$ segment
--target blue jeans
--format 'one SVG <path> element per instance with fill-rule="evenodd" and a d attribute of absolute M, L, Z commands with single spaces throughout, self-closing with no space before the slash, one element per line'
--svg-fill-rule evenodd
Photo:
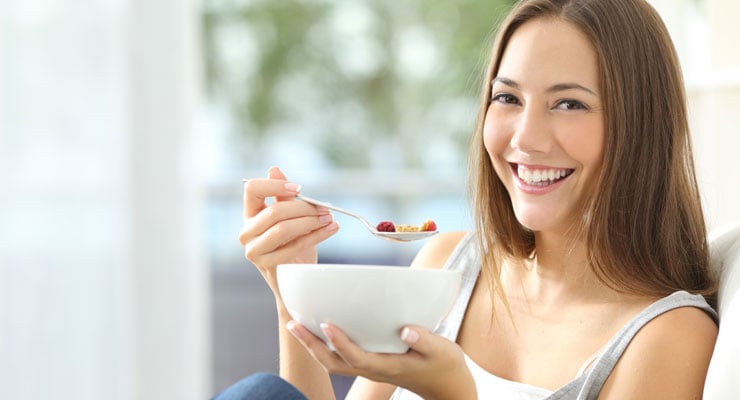
<path fill-rule="evenodd" d="M 270 373 L 257 373 L 247 377 L 236 383 L 217 395 L 213 400 L 308 400 L 300 391 L 277 375 Z"/>

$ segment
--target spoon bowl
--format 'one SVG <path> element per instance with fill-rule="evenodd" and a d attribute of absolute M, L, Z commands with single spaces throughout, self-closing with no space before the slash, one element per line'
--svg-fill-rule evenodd
<path fill-rule="evenodd" d="M 393 232 L 378 231 L 376 227 L 365 218 L 357 214 L 325 202 L 317 200 L 301 195 L 297 195 L 296 199 L 318 206 L 333 210 L 340 213 L 350 216 L 358 220 L 376 237 L 387 240 L 397 242 L 409 242 L 428 238 L 438 233 L 438 231 Z"/>

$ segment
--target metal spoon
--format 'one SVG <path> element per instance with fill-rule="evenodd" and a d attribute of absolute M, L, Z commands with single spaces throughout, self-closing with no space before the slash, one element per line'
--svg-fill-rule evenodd
<path fill-rule="evenodd" d="M 327 208 L 335 211 L 355 218 L 362 222 L 369 231 L 375 236 L 386 240 L 398 242 L 408 242 L 427 238 L 439 232 L 436 231 L 401 232 L 387 232 L 379 231 L 365 218 L 359 215 L 335 206 L 331 204 L 320 201 L 301 195 L 297 195 L 296 199 L 318 206 Z"/>

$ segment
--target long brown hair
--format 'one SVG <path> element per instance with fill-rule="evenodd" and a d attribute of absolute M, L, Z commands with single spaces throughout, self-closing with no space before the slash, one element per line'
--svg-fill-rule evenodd
<path fill-rule="evenodd" d="M 523 0 L 516 5 L 500 28 L 493 47 L 491 60 L 483 86 L 480 110 L 471 149 L 471 174 L 470 183 L 478 232 L 485 268 L 493 268 L 491 290 L 498 286 L 498 262 L 503 256 L 521 260 L 535 252 L 534 234 L 522 226 L 515 217 L 509 195 L 494 169 L 483 143 L 483 125 L 491 93 L 490 83 L 497 74 L 503 53 L 514 31 L 527 21 L 537 18 L 557 18 L 572 24 L 588 38 L 597 54 L 606 132 L 603 165 L 594 195 L 587 204 L 580 232 L 586 240 L 590 264 L 597 277 L 608 286 L 620 292 L 652 296 L 664 296 L 678 289 L 703 294 L 713 303 L 717 288 L 710 275 L 706 230 L 695 173 L 689 132 L 683 79 L 675 49 L 665 26 L 656 11 L 645 0 Z"/>

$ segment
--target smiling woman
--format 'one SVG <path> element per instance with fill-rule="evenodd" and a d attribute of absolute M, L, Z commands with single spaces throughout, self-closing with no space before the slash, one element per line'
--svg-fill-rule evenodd
<path fill-rule="evenodd" d="M 278 168 L 270 168 L 267 179 L 253 179 L 244 189 L 244 224 L 239 236 L 247 258 L 255 265 L 275 295 L 280 326 L 281 376 L 309 398 L 334 398 L 328 378 L 330 373 L 358 376 L 347 399 L 473 399 L 477 398 L 572 399 L 700 399 L 717 332 L 717 315 L 712 307 L 717 289 L 709 269 L 706 232 L 694 171 L 680 67 L 668 32 L 654 9 L 645 0 L 523 0 L 516 5 L 499 30 L 482 88 L 479 119 L 473 135 L 471 163 L 476 231 L 440 233 L 421 249 L 410 267 L 439 268 L 462 273 L 462 289 L 451 311 L 434 331 L 408 324 L 397 333 L 410 349 L 406 354 L 380 354 L 365 351 L 347 338 L 342 328 L 327 320 L 319 325 L 327 344 L 289 316 L 274 278 L 277 264 L 317 261 L 317 245 L 341 231 L 326 215 L 330 211 L 294 201 L 300 190 Z M 224 396 L 250 396 L 236 389 L 225 391 Z"/>
<path fill-rule="evenodd" d="M 558 44 L 551 40 L 551 59 L 568 68 L 559 80 L 549 85 L 578 84 L 588 90 L 558 91 L 560 98 L 549 90 L 550 101 L 568 101 L 566 110 L 556 108 L 536 119 L 522 119 L 516 123 L 528 122 L 541 123 L 547 114 L 547 130 L 537 127 L 534 133 L 528 133 L 526 126 L 520 127 L 523 139 L 537 140 L 539 147 L 558 142 L 560 149 L 583 149 L 588 142 L 593 148 L 591 158 L 578 157 L 595 164 L 603 163 L 591 178 L 596 189 L 589 198 L 584 197 L 582 217 L 574 220 L 569 229 L 587 232 L 595 258 L 595 269 L 601 278 L 618 285 L 657 295 L 647 282 L 666 286 L 665 292 L 676 286 L 655 273 L 667 268 L 674 256 L 687 257 L 676 265 L 706 265 L 705 229 L 693 165 L 682 79 L 676 55 L 669 36 L 659 17 L 645 1 L 611 1 L 606 2 L 583 2 L 588 5 L 576 13 L 582 2 L 566 2 L 559 16 L 580 31 L 573 33 L 575 39 Z M 486 185 L 498 172 L 502 180 L 491 188 L 497 196 L 480 195 L 478 210 L 494 210 L 485 223 L 502 236 L 497 245 L 519 256 L 528 257 L 534 249 L 534 235 L 520 226 L 516 216 L 500 201 L 521 192 L 509 192 L 495 161 L 490 165 L 488 151 L 478 151 L 474 161 L 479 168 L 477 185 Z M 506 47 L 500 45 L 498 62 L 492 63 L 489 78 L 494 83 L 485 94 L 485 99 L 495 99 L 482 112 L 481 143 L 486 139 L 486 128 L 492 115 L 503 113 L 504 121 L 513 113 L 501 111 L 493 87 L 509 87 L 499 82 L 500 77 L 508 80 Z M 530 80 L 553 68 L 541 64 L 519 65 Z M 512 19 L 512 28 L 501 33 L 501 41 L 514 40 L 513 35 L 522 36 L 518 28 L 530 18 Z M 506 96 L 507 103 L 520 101 L 522 106 L 510 105 L 506 109 L 526 108 L 529 112 L 547 104 L 526 104 L 527 98 L 515 99 Z M 709 282 L 693 282 L 685 270 L 682 284 L 713 290 Z M 654 243 L 654 237 L 676 236 L 676 241 L 666 240 L 651 246 L 634 246 L 635 243 Z M 575 170 L 574 174 L 562 182 L 577 181 L 578 165 L 553 165 Z M 622 24 L 600 22 L 599 15 L 611 15 Z M 673 248 L 690 242 L 697 252 Z M 646 262 L 654 265 L 648 270 L 629 270 Z M 524 159 L 511 159 L 508 164 L 525 163 Z M 512 181 L 521 183 L 517 168 Z M 580 176 L 592 173 L 582 167 Z M 511 143 L 516 147 L 518 138 L 514 136 Z M 497 118 L 495 127 L 505 123 Z M 581 47 L 580 54 L 570 46 Z M 525 57 L 517 54 L 513 62 Z M 526 238 L 517 243 L 511 238 Z M 577 77 L 570 70 L 582 72 Z M 562 129 L 564 122 L 573 124 Z M 677 218 L 686 222 L 676 225 Z M 539 24 L 545 30 L 549 24 Z"/>

